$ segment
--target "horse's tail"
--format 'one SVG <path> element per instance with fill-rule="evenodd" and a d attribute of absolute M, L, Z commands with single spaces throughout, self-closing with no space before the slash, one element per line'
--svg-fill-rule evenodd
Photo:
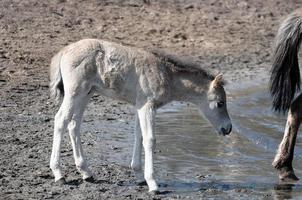
<path fill-rule="evenodd" d="M 51 97 L 53 97 L 57 103 L 61 100 L 64 95 L 63 81 L 62 78 L 61 74 L 60 65 L 62 54 L 61 50 L 59 53 L 58 53 L 52 58 L 50 66 L 50 85 L 49 83 L 50 93 Z"/>
<path fill-rule="evenodd" d="M 294 97 L 296 92 L 300 90 L 300 73 L 298 61 L 298 52 L 300 45 L 302 37 L 302 9 L 300 12 L 296 12 L 292 14 L 283 21 L 279 28 L 278 33 L 276 37 L 276 43 L 270 80 L 270 90 L 273 100 L 273 110 L 280 112 L 286 112 L 289 108 Z"/>

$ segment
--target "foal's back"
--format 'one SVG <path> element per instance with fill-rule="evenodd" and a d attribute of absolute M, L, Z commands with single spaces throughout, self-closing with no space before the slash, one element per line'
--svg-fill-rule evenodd
<path fill-rule="evenodd" d="M 66 47 L 60 52 L 62 55 L 60 67 L 64 84 L 64 89 L 70 90 L 73 93 L 82 89 L 98 91 L 103 95 L 124 100 L 132 104 L 135 104 L 138 97 L 143 98 L 147 98 L 151 96 L 155 98 L 161 98 L 161 96 L 166 95 L 167 86 L 169 81 L 169 77 L 167 69 L 162 65 L 154 54 L 138 48 L 125 46 L 114 43 L 101 40 L 91 39 L 85 39 L 72 44 Z"/>

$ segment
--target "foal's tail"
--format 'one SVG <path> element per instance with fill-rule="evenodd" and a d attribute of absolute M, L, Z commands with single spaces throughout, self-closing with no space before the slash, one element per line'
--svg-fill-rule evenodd
<path fill-rule="evenodd" d="M 285 112 L 288 110 L 296 92 L 300 90 L 300 73 L 298 61 L 298 52 L 300 45 L 302 37 L 302 9 L 292 14 L 283 21 L 278 31 L 276 38 L 276 43 L 275 50 L 273 58 L 273 64 L 271 72 L 270 83 L 270 90 L 273 100 L 273 109 L 276 111 L 281 112 L 279 111 Z"/>
<path fill-rule="evenodd" d="M 57 103 L 61 100 L 64 95 L 63 82 L 61 74 L 60 65 L 62 54 L 62 52 L 59 52 L 52 58 L 50 66 L 50 85 L 49 83 L 50 93 L 51 97 L 53 97 Z"/>

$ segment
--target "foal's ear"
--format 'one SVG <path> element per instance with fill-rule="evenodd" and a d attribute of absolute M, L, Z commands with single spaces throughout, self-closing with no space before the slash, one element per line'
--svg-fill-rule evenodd
<path fill-rule="evenodd" d="M 211 83 L 210 87 L 213 88 L 224 85 L 224 81 L 223 80 L 222 75 L 220 72 L 214 79 Z"/>

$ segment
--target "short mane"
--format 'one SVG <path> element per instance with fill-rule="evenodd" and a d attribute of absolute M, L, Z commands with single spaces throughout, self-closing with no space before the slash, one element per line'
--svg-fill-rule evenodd
<path fill-rule="evenodd" d="M 209 72 L 204 69 L 201 68 L 199 63 L 192 61 L 188 58 L 175 56 L 175 55 L 168 54 L 168 53 L 160 49 L 151 49 L 150 52 L 167 65 L 171 70 L 175 72 L 188 73 L 196 73 L 196 75 L 202 75 L 210 79 L 210 80 L 214 80 L 215 76 L 213 75 Z"/>

